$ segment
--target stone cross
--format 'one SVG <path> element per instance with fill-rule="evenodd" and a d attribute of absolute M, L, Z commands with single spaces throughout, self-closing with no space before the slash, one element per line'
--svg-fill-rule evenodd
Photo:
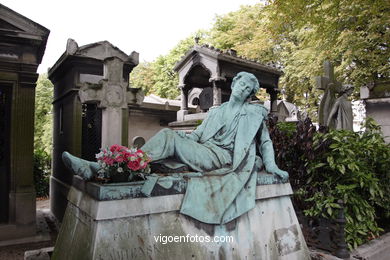
<path fill-rule="evenodd" d="M 116 144 L 122 144 L 127 146 L 127 140 L 128 108 L 128 104 L 141 104 L 144 96 L 140 89 L 130 89 L 127 82 L 123 79 L 123 71 L 124 61 L 116 57 L 109 57 L 104 60 L 104 73 L 103 78 L 98 84 L 84 83 L 80 88 L 79 93 L 80 99 L 82 103 L 98 103 L 99 107 L 102 108 L 102 140 L 101 147 L 107 147 Z"/>
<path fill-rule="evenodd" d="M 324 72 L 325 76 L 320 76 L 316 78 L 316 83 L 318 89 L 324 90 L 324 94 L 321 100 L 318 112 L 319 120 L 319 125 L 326 125 L 329 114 L 331 110 L 336 99 L 336 93 L 340 91 L 341 86 L 340 82 L 336 81 L 334 74 L 334 70 L 332 65 L 329 61 L 325 61 L 323 66 L 324 68 Z"/>

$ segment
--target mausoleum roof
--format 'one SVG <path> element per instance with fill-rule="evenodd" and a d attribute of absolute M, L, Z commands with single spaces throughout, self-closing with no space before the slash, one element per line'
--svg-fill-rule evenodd
<path fill-rule="evenodd" d="M 175 71 L 179 71 L 181 67 L 185 65 L 186 61 L 189 60 L 192 55 L 197 52 L 207 55 L 215 59 L 239 65 L 246 65 L 258 70 L 267 71 L 275 74 L 282 75 L 282 71 L 277 68 L 275 64 L 266 64 L 268 65 L 263 64 L 257 60 L 253 59 L 249 59 L 242 56 L 238 56 L 235 50 L 229 49 L 224 51 L 207 44 L 201 45 L 196 44 L 188 51 L 186 53 L 181 59 L 181 60 L 177 62 L 174 68 Z"/>
<path fill-rule="evenodd" d="M 12 43 L 10 44 L 20 43 L 31 46 L 37 46 L 37 64 L 40 64 L 45 50 L 47 41 L 50 31 L 46 28 L 41 25 L 18 13 L 1 4 L 0 5 L 0 43 Z"/>
<path fill-rule="evenodd" d="M 49 69 L 49 77 L 60 67 L 68 60 L 72 58 L 81 58 L 92 59 L 100 61 L 104 61 L 106 58 L 115 57 L 119 58 L 127 64 L 133 67 L 139 64 L 139 54 L 134 51 L 129 55 L 125 53 L 117 47 L 107 41 L 101 41 L 85 45 L 79 47 L 76 41 L 72 39 L 68 39 L 65 52 L 62 55 L 53 66 L 53 67 Z"/>
<path fill-rule="evenodd" d="M 181 100 L 176 100 L 163 98 L 153 94 L 149 94 L 151 95 L 145 96 L 145 97 L 141 106 L 141 107 L 146 108 L 162 110 L 178 111 L 180 108 L 181 104 Z M 190 109 L 194 109 L 197 107 L 193 105 L 188 105 Z"/>

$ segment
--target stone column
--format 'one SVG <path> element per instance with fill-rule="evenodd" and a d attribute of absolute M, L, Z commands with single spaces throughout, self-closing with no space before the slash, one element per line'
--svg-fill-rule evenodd
<path fill-rule="evenodd" d="M 188 113 L 188 91 L 185 87 L 185 84 L 181 84 L 183 85 L 179 85 L 178 88 L 180 89 L 181 93 L 181 108 L 177 113 L 177 121 L 184 121 L 185 119 L 185 115 L 189 114 Z"/>
<path fill-rule="evenodd" d="M 209 79 L 209 82 L 212 82 L 213 90 L 213 107 L 220 106 L 222 103 L 222 93 L 221 89 L 223 85 L 226 81 L 226 78 L 222 77 L 214 77 Z"/>
<path fill-rule="evenodd" d="M 124 111 L 127 108 L 126 95 L 127 82 L 124 82 L 123 77 L 123 61 L 115 57 L 104 59 L 104 71 L 103 88 L 105 92 L 103 99 L 99 106 L 103 108 L 102 113 L 102 147 L 106 147 L 115 144 L 122 144 L 123 135 L 128 135 L 122 132 L 122 115 Z"/>
<path fill-rule="evenodd" d="M 277 113 L 277 97 L 278 91 L 274 89 L 267 89 L 267 92 L 270 96 L 270 113 L 275 114 Z"/>

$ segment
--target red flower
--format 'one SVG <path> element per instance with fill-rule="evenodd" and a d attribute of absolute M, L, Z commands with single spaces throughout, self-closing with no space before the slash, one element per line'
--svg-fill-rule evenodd
<path fill-rule="evenodd" d="M 137 160 L 133 161 L 129 161 L 127 165 L 128 167 L 129 168 L 134 171 L 136 171 L 140 169 L 140 162 Z"/>
<path fill-rule="evenodd" d="M 111 152 L 118 152 L 124 149 L 125 149 L 125 147 L 117 144 L 115 144 L 111 146 L 110 149 Z"/>
<path fill-rule="evenodd" d="M 109 157 L 104 157 L 103 160 L 107 165 L 112 166 L 114 163 L 114 159 Z"/>
<path fill-rule="evenodd" d="M 117 156 L 116 159 L 117 162 L 120 163 L 124 162 L 126 160 L 121 156 Z"/>

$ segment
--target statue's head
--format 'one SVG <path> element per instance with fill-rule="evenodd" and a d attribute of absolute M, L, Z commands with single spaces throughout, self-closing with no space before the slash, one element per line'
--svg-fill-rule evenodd
<path fill-rule="evenodd" d="M 255 94 L 256 94 L 260 87 L 259 83 L 257 79 L 253 74 L 246 72 L 239 72 L 233 79 L 231 86 L 232 90 L 232 95 L 236 88 L 250 87 L 250 91 L 248 94 L 245 98 L 247 98 Z"/>
<path fill-rule="evenodd" d="M 344 84 L 346 85 L 342 85 L 340 92 L 340 94 L 348 93 L 346 94 L 349 95 L 353 92 L 354 86 L 349 84 Z"/>

